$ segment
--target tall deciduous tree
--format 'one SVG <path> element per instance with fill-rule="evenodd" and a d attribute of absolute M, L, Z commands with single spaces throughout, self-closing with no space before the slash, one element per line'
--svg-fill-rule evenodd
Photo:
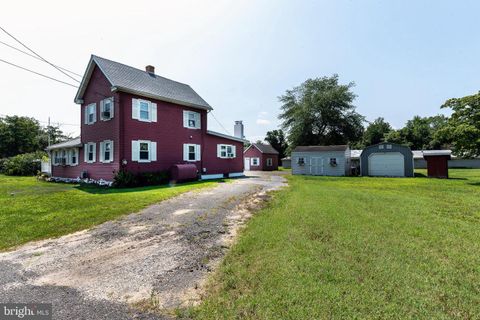
<path fill-rule="evenodd" d="M 286 155 L 286 153 L 288 146 L 283 130 L 279 129 L 279 130 L 268 131 L 266 134 L 265 142 L 266 141 L 274 148 L 279 152 L 279 155 L 280 159 L 284 158 Z"/>
<path fill-rule="evenodd" d="M 463 157 L 471 157 L 480 156 L 480 92 L 476 94 L 459 98 L 453 98 L 446 101 L 442 106 L 442 108 L 451 108 L 453 112 L 448 122 L 448 125 L 440 132 L 449 139 L 451 139 L 454 153 Z"/>
<path fill-rule="evenodd" d="M 356 112 L 353 103 L 356 96 L 351 90 L 354 86 L 353 82 L 345 85 L 339 84 L 338 74 L 331 77 L 325 77 L 313 79 L 309 79 L 299 86 L 287 91 L 279 99 L 282 104 L 281 108 L 282 112 L 278 117 L 283 121 L 282 126 L 287 132 L 290 149 L 300 145 L 325 145 L 344 144 L 358 141 L 362 138 L 364 117 Z"/>
<path fill-rule="evenodd" d="M 384 141 L 386 136 L 392 129 L 391 125 L 387 122 L 381 116 L 369 124 L 366 129 L 363 135 L 363 141 L 364 146 L 367 146 L 380 143 Z"/>

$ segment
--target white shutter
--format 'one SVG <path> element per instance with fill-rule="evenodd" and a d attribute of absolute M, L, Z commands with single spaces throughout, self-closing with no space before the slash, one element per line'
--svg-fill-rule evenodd
<path fill-rule="evenodd" d="M 198 129 L 202 128 L 201 127 L 201 114 L 199 113 L 195 113 L 196 127 Z"/>
<path fill-rule="evenodd" d="M 151 103 L 151 122 L 157 122 L 157 104 L 155 103 Z"/>
<path fill-rule="evenodd" d="M 237 157 L 236 156 L 236 146 L 234 145 L 232 145 L 232 150 L 233 158 Z"/>
<path fill-rule="evenodd" d="M 114 145 L 113 141 L 110 141 L 110 162 L 113 162 L 114 158 Z"/>
<path fill-rule="evenodd" d="M 84 124 L 88 124 L 88 109 L 89 109 L 88 105 L 86 106 L 85 107 L 84 114 L 85 118 L 84 120 Z"/>
<path fill-rule="evenodd" d="M 100 162 L 102 162 L 106 159 L 104 159 L 104 154 L 105 142 L 100 142 L 99 145 L 100 158 Z"/>
<path fill-rule="evenodd" d="M 104 120 L 104 118 L 102 114 L 104 111 L 104 100 L 101 100 L 100 103 L 100 119 L 103 120 Z"/>
<path fill-rule="evenodd" d="M 156 161 L 157 159 L 157 143 L 152 141 L 151 143 L 150 141 L 150 161 Z"/>
<path fill-rule="evenodd" d="M 132 140 L 132 145 L 131 149 L 132 155 L 132 161 L 139 161 L 139 142 L 134 140 Z"/>
<path fill-rule="evenodd" d="M 132 119 L 139 119 L 139 106 L 138 99 L 132 98 Z"/>
<path fill-rule="evenodd" d="M 220 158 L 221 158 L 221 146 L 223 145 L 217 144 L 217 157 Z"/>
<path fill-rule="evenodd" d="M 84 144 L 84 162 L 87 162 L 88 160 L 88 144 Z"/>
<path fill-rule="evenodd" d="M 183 126 L 186 128 L 188 128 L 188 111 L 184 110 L 183 113 Z"/>
<path fill-rule="evenodd" d="M 196 158 L 195 156 L 196 161 L 200 161 L 201 159 L 201 145 L 196 145 L 195 148 Z"/>
<path fill-rule="evenodd" d="M 183 159 L 184 161 L 188 161 L 188 146 L 190 145 L 186 144 L 183 144 Z"/>
<path fill-rule="evenodd" d="M 97 120 L 97 113 L 96 104 L 93 104 L 93 111 L 94 109 L 93 118 L 93 122 L 94 124 Z"/>
<path fill-rule="evenodd" d="M 93 143 L 93 162 L 96 162 L 96 148 L 97 150 L 96 146 L 96 143 Z"/>
<path fill-rule="evenodd" d="M 114 116 L 115 105 L 114 102 L 114 97 L 109 98 L 111 99 L 111 109 L 110 113 L 111 111 L 111 116 L 109 117 L 113 118 Z"/>

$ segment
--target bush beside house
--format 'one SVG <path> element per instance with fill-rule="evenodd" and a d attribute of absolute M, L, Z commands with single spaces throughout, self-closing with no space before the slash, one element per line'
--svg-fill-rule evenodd
<path fill-rule="evenodd" d="M 29 153 L 17 155 L 9 158 L 0 159 L 0 172 L 6 175 L 17 176 L 31 176 L 35 175 L 40 171 L 41 165 L 41 159 L 47 156 L 45 152 L 38 151 L 38 152 Z"/>

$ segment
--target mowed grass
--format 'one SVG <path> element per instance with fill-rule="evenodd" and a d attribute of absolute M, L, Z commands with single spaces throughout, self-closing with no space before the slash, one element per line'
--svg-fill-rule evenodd
<path fill-rule="evenodd" d="M 0 251 L 33 240 L 56 237 L 80 230 L 86 229 L 125 214 L 135 212 L 149 205 L 172 197 L 190 190 L 213 186 L 218 182 L 200 182 L 178 185 L 174 187 L 164 186 L 159 186 L 128 189 L 108 189 L 91 186 L 83 187 L 72 185 L 37 181 L 34 177 L 8 177 L 0 174 Z"/>
<path fill-rule="evenodd" d="M 453 319 L 480 319 L 480 170 L 450 170 L 451 180 L 421 178 L 317 177 L 291 176 L 289 188 L 278 192 L 269 205 L 253 217 L 207 287 L 206 298 L 200 306 L 180 312 L 196 319 Z"/>

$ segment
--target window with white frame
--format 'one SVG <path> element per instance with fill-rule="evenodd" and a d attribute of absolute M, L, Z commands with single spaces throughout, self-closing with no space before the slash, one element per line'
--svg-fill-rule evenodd
<path fill-rule="evenodd" d="M 113 141 L 111 140 L 107 140 L 100 142 L 100 161 L 104 163 L 108 163 L 113 161 Z"/>
<path fill-rule="evenodd" d="M 186 161 L 200 161 L 201 159 L 201 154 L 200 149 L 201 151 L 201 146 L 197 144 L 184 144 L 184 153 L 183 160 Z"/>
<path fill-rule="evenodd" d="M 232 145 L 221 144 L 217 145 L 217 156 L 220 158 L 235 158 L 236 156 L 236 147 L 233 145 Z"/>
<path fill-rule="evenodd" d="M 147 122 L 157 122 L 157 104 L 147 100 L 132 98 L 132 119 L 136 119 L 140 121 Z"/>
<path fill-rule="evenodd" d="M 149 162 L 156 161 L 157 159 L 156 142 L 152 141 L 144 140 L 133 140 L 132 143 L 132 161 L 143 162 Z M 112 146 L 113 149 L 113 143 Z"/>
<path fill-rule="evenodd" d="M 106 121 L 107 121 L 113 118 L 114 114 L 114 110 L 113 97 L 112 97 L 104 99 L 100 103 L 100 116 L 101 120 Z"/>
<path fill-rule="evenodd" d="M 185 128 L 196 129 L 200 129 L 201 127 L 201 117 L 200 113 L 197 112 L 184 110 L 183 113 L 184 126 Z"/>
<path fill-rule="evenodd" d="M 59 150 L 55 150 L 53 153 L 53 165 L 59 165 L 61 162 L 60 156 L 60 152 Z"/>
<path fill-rule="evenodd" d="M 266 162 L 267 166 L 273 166 L 273 159 L 271 158 L 267 158 Z"/>
<path fill-rule="evenodd" d="M 297 164 L 300 166 L 304 166 L 305 164 L 305 158 L 303 157 L 299 157 L 297 160 Z"/>
<path fill-rule="evenodd" d="M 78 149 L 70 149 L 68 153 L 69 153 L 69 165 L 75 166 L 73 165 L 78 165 Z"/>
<path fill-rule="evenodd" d="M 96 143 L 90 142 L 84 145 L 84 161 L 87 163 L 94 163 L 96 160 Z"/>
<path fill-rule="evenodd" d="M 259 166 L 260 164 L 260 159 L 257 157 L 253 158 L 251 158 L 251 165 L 254 166 Z"/>
<path fill-rule="evenodd" d="M 85 107 L 85 124 L 89 124 L 88 125 L 92 124 L 96 122 L 96 104 L 94 103 L 92 104 L 90 104 Z"/>

